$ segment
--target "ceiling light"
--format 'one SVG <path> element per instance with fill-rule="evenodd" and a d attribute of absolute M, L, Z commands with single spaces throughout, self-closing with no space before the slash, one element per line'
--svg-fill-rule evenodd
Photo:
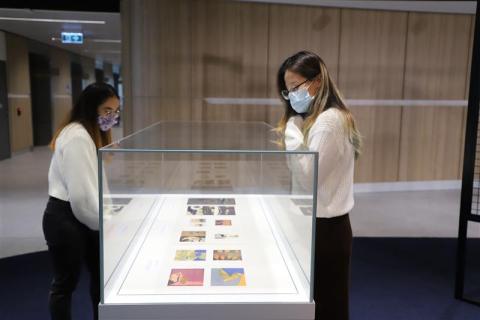
<path fill-rule="evenodd" d="M 109 39 L 89 39 L 87 40 L 91 42 L 102 43 L 121 43 L 121 40 Z"/>
<path fill-rule="evenodd" d="M 106 24 L 106 21 L 94 20 L 79 20 L 57 19 L 51 19 L 31 18 L 27 18 L 5 17 L 0 17 L 0 20 L 12 21 L 16 21 L 37 22 L 41 22 L 62 23 L 68 23 L 89 24 Z"/>

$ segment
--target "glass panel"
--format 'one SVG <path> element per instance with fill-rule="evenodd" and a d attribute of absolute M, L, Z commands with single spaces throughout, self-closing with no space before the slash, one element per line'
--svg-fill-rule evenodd
<path fill-rule="evenodd" d="M 208 125 L 195 124 L 161 123 L 122 140 L 119 145 L 100 150 L 100 159 L 104 172 L 102 191 L 102 261 L 103 283 L 102 302 L 106 304 L 143 304 L 212 302 L 216 303 L 249 302 L 312 302 L 311 273 L 316 190 L 316 153 L 285 153 L 277 145 L 270 127 L 264 124 L 231 124 L 232 131 L 227 123 Z"/>
<path fill-rule="evenodd" d="M 262 122 L 209 122 L 200 123 L 178 122 L 161 122 L 136 133 L 119 141 L 118 144 L 107 147 L 134 150 L 218 150 L 267 151 L 282 151 L 282 147 L 277 144 L 278 137 L 272 127 Z"/>

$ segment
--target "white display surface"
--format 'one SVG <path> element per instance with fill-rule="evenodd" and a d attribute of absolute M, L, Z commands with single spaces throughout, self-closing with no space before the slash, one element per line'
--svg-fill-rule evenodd
<path fill-rule="evenodd" d="M 207 303 L 250 302 L 254 303 L 273 302 L 309 302 L 310 288 L 304 273 L 289 246 L 283 239 L 269 206 L 265 205 L 266 197 L 247 195 L 213 195 L 177 195 L 147 196 L 121 195 L 132 198 L 131 203 L 123 209 L 122 216 L 138 217 L 134 221 L 142 221 L 133 239 L 110 278 L 105 271 L 105 280 L 109 279 L 104 290 L 104 304 L 161 303 Z M 189 198 L 208 198 L 235 198 L 236 215 L 224 215 L 196 216 L 187 214 L 187 202 Z M 244 268 L 246 286 L 211 286 L 211 272 L 212 268 Z M 203 286 L 167 286 L 171 269 L 200 268 L 204 270 Z M 110 231 L 116 229 L 131 233 L 135 226 L 135 222 L 119 218 L 106 223 L 104 238 L 105 250 L 121 239 L 118 232 Z M 206 261 L 175 261 L 176 250 L 206 250 Z M 242 259 L 238 261 L 214 261 L 212 257 L 214 250 L 241 250 Z M 206 231 L 205 242 L 180 242 L 181 231 L 200 231 Z M 106 250 L 104 263 L 111 271 L 119 255 Z M 143 208 L 151 207 L 145 217 L 139 217 L 127 211 Z M 238 235 L 238 238 L 214 239 L 217 233 Z M 215 220 L 231 220 L 232 226 L 215 226 Z M 191 219 L 206 219 L 205 226 L 192 226 Z M 154 199 L 154 205 L 146 205 Z M 112 225 L 117 223 L 123 227 Z"/>

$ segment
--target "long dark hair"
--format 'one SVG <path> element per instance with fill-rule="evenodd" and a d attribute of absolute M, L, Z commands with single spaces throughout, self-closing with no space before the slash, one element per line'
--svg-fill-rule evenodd
<path fill-rule="evenodd" d="M 287 70 L 296 73 L 309 80 L 319 79 L 320 83 L 319 91 L 314 98 L 312 105 L 305 117 L 303 131 L 305 139 L 307 139 L 309 131 L 318 116 L 324 111 L 330 108 L 336 108 L 341 111 L 345 119 L 345 125 L 350 141 L 354 147 L 356 159 L 360 155 L 361 143 L 361 137 L 356 125 L 354 118 L 351 112 L 347 107 L 338 89 L 330 76 L 324 61 L 317 54 L 307 51 L 301 51 L 285 59 L 279 69 L 277 75 L 277 84 L 279 95 L 282 90 L 287 90 L 284 77 Z M 290 101 L 282 98 L 285 108 L 284 114 L 277 127 L 277 131 L 283 134 L 288 120 L 292 116 L 297 114 L 290 104 Z"/>
<path fill-rule="evenodd" d="M 83 90 L 66 119 L 56 132 L 50 144 L 51 149 L 55 150 L 55 143 L 61 131 L 69 124 L 75 122 L 81 124 L 87 131 L 96 145 L 97 149 L 107 145 L 111 143 L 111 131 L 101 131 L 97 122 L 98 112 L 98 108 L 108 99 L 114 97 L 120 99 L 114 87 L 106 83 L 94 83 L 89 85 Z"/>

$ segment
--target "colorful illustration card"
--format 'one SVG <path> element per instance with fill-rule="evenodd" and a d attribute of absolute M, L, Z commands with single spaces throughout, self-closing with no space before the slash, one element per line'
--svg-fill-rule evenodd
<path fill-rule="evenodd" d="M 176 251 L 175 260 L 178 261 L 205 261 L 206 259 L 206 250 L 178 250 Z"/>
<path fill-rule="evenodd" d="M 231 206 L 219 206 L 218 209 L 218 215 L 235 215 L 235 207 Z"/>
<path fill-rule="evenodd" d="M 215 239 L 224 239 L 233 238 L 237 238 L 240 236 L 237 234 L 230 234 L 222 233 L 218 233 L 214 235 Z"/>
<path fill-rule="evenodd" d="M 235 205 L 235 199 L 233 198 L 192 198 L 188 199 L 187 205 Z"/>
<path fill-rule="evenodd" d="M 211 271 L 211 286 L 246 286 L 245 272 L 243 268 L 213 268 Z"/>
<path fill-rule="evenodd" d="M 218 226 L 232 226 L 232 221 L 230 220 L 215 220 L 215 225 Z"/>
<path fill-rule="evenodd" d="M 200 227 L 201 227 L 205 226 L 206 222 L 206 219 L 201 219 L 201 218 L 199 219 L 191 219 L 191 226 Z"/>
<path fill-rule="evenodd" d="M 206 237 L 206 232 L 204 231 L 182 231 L 180 239 L 180 242 L 204 242 Z"/>
<path fill-rule="evenodd" d="M 213 260 L 221 260 L 238 261 L 242 260 L 241 250 L 214 250 L 213 256 Z"/>
<path fill-rule="evenodd" d="M 204 269 L 172 269 L 168 282 L 168 286 L 202 286 L 204 277 Z"/>
<path fill-rule="evenodd" d="M 211 206 L 204 206 L 197 205 L 193 206 L 188 206 L 187 210 L 187 214 L 192 215 L 213 215 L 214 213 L 214 211 L 219 210 L 215 207 Z"/>

